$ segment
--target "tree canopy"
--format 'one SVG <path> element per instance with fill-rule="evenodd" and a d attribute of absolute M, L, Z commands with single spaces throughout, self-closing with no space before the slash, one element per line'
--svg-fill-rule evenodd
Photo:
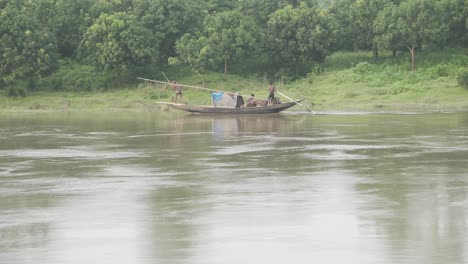
<path fill-rule="evenodd" d="M 0 52 L 1 56 L 0 65 L 0 85 L 7 87 L 19 80 L 26 78 L 36 78 L 40 77 L 53 69 L 55 63 L 57 47 L 55 38 L 49 28 L 40 26 L 39 19 L 35 14 L 38 6 L 32 1 L 25 1 L 21 6 L 17 1 L 11 0 L 10 1 L 2 0 L 0 4 L 1 9 L 0 14 Z"/>
<path fill-rule="evenodd" d="M 375 29 L 380 39 L 380 44 L 384 47 L 406 48 L 410 52 L 411 56 L 412 69 L 415 69 L 415 55 L 416 49 L 422 49 L 428 46 L 435 45 L 442 39 L 444 33 L 448 28 L 448 24 L 444 23 L 444 14 L 441 6 L 434 2 L 422 0 L 409 0 L 398 5 L 392 4 L 388 4 L 375 22 Z"/>
<path fill-rule="evenodd" d="M 135 73 L 153 67 L 163 67 L 169 64 L 188 64 L 198 75 L 207 70 L 229 72 L 231 65 L 256 58 L 265 64 L 270 75 L 280 71 L 297 76 L 305 75 L 316 65 L 322 63 L 326 56 L 336 51 L 353 50 L 372 50 L 377 61 L 379 49 L 410 52 L 413 67 L 416 67 L 416 52 L 436 47 L 466 47 L 468 6 L 467 0 L 282 0 L 275 1 L 259 0 L 190 0 L 0 0 L 0 89 L 28 79 L 33 82 L 58 68 L 60 59 L 67 58 L 108 71 L 116 72 L 131 71 Z"/>

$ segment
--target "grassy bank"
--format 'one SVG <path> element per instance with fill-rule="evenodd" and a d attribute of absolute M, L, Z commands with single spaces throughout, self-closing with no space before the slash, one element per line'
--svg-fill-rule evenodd
<path fill-rule="evenodd" d="M 463 50 L 451 50 L 435 53 L 419 54 L 417 71 L 410 71 L 407 55 L 403 53 L 395 57 L 386 53 L 381 54 L 381 62 L 372 63 L 372 54 L 366 52 L 350 53 L 338 53 L 329 57 L 325 63 L 318 68 L 313 69 L 307 77 L 299 80 L 289 81 L 287 77 L 281 78 L 275 82 L 281 92 L 293 98 L 304 98 L 306 107 L 319 111 L 352 110 L 379 111 L 392 110 L 420 110 L 425 111 L 468 110 L 468 90 L 458 85 L 456 78 L 461 71 L 465 71 L 468 64 L 468 57 Z M 86 89 L 80 89 L 76 82 L 66 91 L 55 90 L 31 92 L 25 97 L 12 97 L 0 96 L 0 111 L 35 111 L 39 110 L 66 111 L 74 110 L 81 111 L 156 111 L 168 109 L 163 105 L 156 102 L 169 102 L 173 94 L 169 87 L 142 82 L 119 89 L 95 89 L 97 84 L 87 84 Z M 267 98 L 268 79 L 257 73 L 238 75 L 226 75 L 211 72 L 205 75 L 206 87 L 216 90 L 239 92 L 244 95 L 255 93 L 258 98 Z M 193 89 L 185 89 L 183 100 L 188 103 L 201 104 L 210 104 L 209 91 Z M 174 69 L 166 74 L 171 78 L 177 78 L 180 83 L 203 86 L 200 76 L 190 75 L 188 70 L 180 71 Z M 65 67 L 56 74 L 45 79 L 44 83 L 56 83 L 67 78 L 67 68 Z M 79 76 L 80 69 L 75 65 L 68 63 L 75 76 Z M 144 77 L 161 79 L 160 75 Z M 283 102 L 288 100 L 282 97 Z M 86 71 L 91 72 L 87 66 Z"/>

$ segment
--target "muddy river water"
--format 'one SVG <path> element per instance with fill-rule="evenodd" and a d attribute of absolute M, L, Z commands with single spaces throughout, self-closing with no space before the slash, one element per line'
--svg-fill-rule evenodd
<path fill-rule="evenodd" d="M 305 114 L 289 114 L 258 116 L 203 116 L 164 112 L 160 113 L 0 113 L 0 264 L 46 263 L 50 264 L 89 263 L 111 264 L 126 263 L 144 264 L 163 263 L 211 264 L 220 263 L 425 263 L 468 263 L 468 113 L 437 113 L 423 114 L 407 113 L 367 114 L 363 113 Z"/>

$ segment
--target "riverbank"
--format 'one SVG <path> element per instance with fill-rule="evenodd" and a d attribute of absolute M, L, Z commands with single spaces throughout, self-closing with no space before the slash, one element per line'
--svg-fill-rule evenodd
<path fill-rule="evenodd" d="M 366 52 L 336 53 L 328 57 L 324 64 L 312 70 L 306 77 L 294 81 L 285 76 L 277 76 L 275 83 L 279 91 L 294 99 L 306 99 L 303 103 L 306 107 L 318 111 L 468 111 L 468 89 L 461 87 L 457 80 L 459 73 L 465 71 L 468 64 L 468 57 L 463 50 L 449 50 L 441 52 L 435 52 L 419 55 L 419 67 L 414 71 L 410 71 L 406 53 L 394 57 L 389 53 L 382 53 L 380 63 L 373 63 L 372 53 Z M 80 66 L 74 62 L 66 61 L 58 72 L 44 78 L 39 91 L 29 92 L 27 96 L 9 97 L 0 94 L 0 111 L 167 111 L 168 107 L 157 102 L 170 102 L 174 94 L 170 86 L 135 80 L 136 84 L 118 88 L 106 88 L 112 83 L 105 78 L 90 78 L 91 70 L 88 66 Z M 209 72 L 204 75 L 205 84 L 200 77 L 191 73 L 189 69 L 181 68 L 172 68 L 167 73 L 171 79 L 177 79 L 179 83 L 219 90 L 237 92 L 247 96 L 254 93 L 257 98 L 268 98 L 268 77 L 257 74 L 247 75 L 243 73 L 225 75 L 221 73 Z M 183 101 L 192 104 L 212 104 L 209 90 L 184 88 Z M 83 82 L 72 83 L 77 76 L 94 81 L 92 84 L 85 82 L 87 88 L 78 86 Z M 147 78 L 165 80 L 156 73 L 155 76 L 141 76 Z M 301 111 L 302 107 L 293 107 L 291 111 Z M 60 88 L 55 87 L 58 83 L 62 84 Z M 289 101 L 285 97 L 281 101 Z"/>
<path fill-rule="evenodd" d="M 312 84 L 304 80 L 281 87 L 280 91 L 292 98 L 305 98 L 303 105 L 315 111 L 441 111 L 468 111 L 468 91 L 457 86 L 456 82 L 448 80 L 440 80 L 432 82 L 423 87 L 419 90 L 409 91 L 395 95 L 383 93 L 385 86 L 377 89 L 358 83 L 347 85 L 327 82 L 327 77 L 316 79 Z M 158 87 L 149 84 L 131 88 L 100 92 L 34 92 L 25 97 L 10 97 L 0 96 L 0 111 L 7 112 L 39 111 L 167 111 L 168 107 L 158 102 L 170 102 L 173 93 L 168 88 Z M 189 90 L 184 92 L 183 102 L 198 104 L 210 104 L 210 99 L 209 93 Z M 261 83 L 252 89 L 243 88 L 237 92 L 247 95 L 254 92 L 258 98 L 266 98 L 268 93 L 260 89 Z M 292 111 L 300 111 L 304 109 L 299 106 L 292 108 Z M 327 89 L 319 88 L 326 85 Z M 288 99 L 280 98 L 284 101 Z"/>
<path fill-rule="evenodd" d="M 305 98 L 303 104 L 308 108 L 318 111 L 393 111 L 397 110 L 406 111 L 461 111 L 468 110 L 468 90 L 459 87 L 454 79 L 449 77 L 444 77 L 419 83 L 412 86 L 406 86 L 405 90 L 395 93 L 395 86 L 389 85 L 375 87 L 357 79 L 352 71 L 341 71 L 340 75 L 328 73 L 309 79 L 304 79 L 284 85 L 278 85 L 278 90 L 292 98 Z M 170 88 L 163 85 L 154 85 L 150 83 L 140 83 L 139 85 L 122 89 L 109 90 L 100 92 L 49 92 L 45 91 L 33 92 L 25 97 L 10 97 L 0 96 L 0 111 L 14 112 L 27 111 L 167 111 L 167 106 L 157 102 L 170 102 L 173 94 Z M 235 91 L 247 96 L 254 92 L 257 98 L 264 98 L 268 97 L 267 83 L 253 79 L 236 76 L 224 76 L 213 73 L 208 75 L 206 86 L 218 90 Z M 198 104 L 210 104 L 210 95 L 207 91 L 185 88 L 183 102 Z M 202 82 L 193 77 L 188 77 L 180 80 L 180 83 L 201 86 Z M 293 107 L 293 111 L 304 110 L 300 107 Z M 284 101 L 289 101 L 285 98 L 280 98 Z"/>

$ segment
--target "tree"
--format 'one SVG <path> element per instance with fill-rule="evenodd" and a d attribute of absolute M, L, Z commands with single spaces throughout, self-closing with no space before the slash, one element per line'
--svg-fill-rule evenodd
<path fill-rule="evenodd" d="M 468 25 L 468 0 L 441 0 L 440 3 L 443 9 L 443 13 L 445 14 L 445 21 L 449 26 L 449 31 L 447 32 L 446 41 L 449 45 L 462 46 L 466 46 L 468 39 L 467 31 Z"/>
<path fill-rule="evenodd" d="M 210 45 L 208 45 L 208 39 L 204 36 L 194 37 L 190 34 L 187 34 L 177 41 L 176 45 L 176 49 L 178 56 L 169 58 L 169 64 L 172 65 L 182 64 L 186 64 L 190 65 L 192 69 L 196 74 L 200 76 L 203 82 L 203 86 L 205 86 L 205 80 L 203 76 L 207 67 L 214 64 L 214 62 Z"/>
<path fill-rule="evenodd" d="M 243 0 L 239 2 L 239 9 L 243 14 L 251 17 L 255 19 L 257 23 L 260 27 L 266 27 L 268 22 L 269 16 L 277 10 L 283 7 L 282 3 L 281 1 L 261 0 Z"/>
<path fill-rule="evenodd" d="M 142 24 L 149 30 L 160 38 L 159 46 L 160 62 L 167 63 L 168 58 L 176 56 L 175 45 L 177 40 L 187 33 L 193 34 L 201 30 L 204 19 L 208 14 L 208 10 L 213 7 L 204 0 L 193 0 L 189 1 L 183 0 L 136 0 L 134 6 L 134 13 Z"/>
<path fill-rule="evenodd" d="M 259 46 L 258 44 L 260 39 L 259 33 L 260 31 L 253 19 L 253 18 L 242 15 L 238 10 L 219 13 L 212 16 L 208 16 L 204 23 L 206 31 L 205 32 L 211 49 L 216 57 L 223 60 L 224 64 L 224 73 L 228 73 L 228 64 L 232 61 L 250 54 L 254 54 L 257 50 Z"/>
<path fill-rule="evenodd" d="M 271 15 L 268 25 L 269 36 L 268 37 L 269 52 L 272 59 L 278 65 L 292 69 L 298 74 L 304 74 L 309 70 L 303 67 L 313 62 L 322 62 L 330 51 L 334 35 L 330 25 L 327 12 L 316 6 L 309 7 L 303 2 L 299 7 L 295 8 L 289 5 L 277 11 Z"/>
<path fill-rule="evenodd" d="M 43 28 L 35 15 L 36 11 L 34 3 L 29 1 L 1 0 L 0 5 L 0 85 L 10 86 L 21 80 L 29 80 L 33 81 L 47 73 L 56 65 L 56 48 L 53 35 L 47 28 Z"/>
<path fill-rule="evenodd" d="M 93 0 L 76 0 L 72 1 L 68 0 L 57 0 L 54 11 L 54 24 L 52 29 L 57 40 L 58 52 L 65 57 L 71 57 L 75 56 L 82 38 L 89 25 L 89 10 L 95 1 Z"/>
<path fill-rule="evenodd" d="M 433 1 L 421 0 L 409 0 L 397 6 L 393 4 L 388 4 L 379 16 L 375 23 L 375 30 L 379 35 L 377 40 L 380 45 L 387 47 L 394 45 L 399 45 L 403 46 L 409 50 L 411 58 L 411 68 L 414 70 L 416 66 L 415 61 L 415 55 L 417 47 L 421 49 L 427 46 L 434 44 L 440 39 L 442 35 L 448 28 L 447 24 L 443 22 L 444 20 L 443 11 L 440 5 Z"/>
<path fill-rule="evenodd" d="M 115 70 L 120 73 L 130 66 L 143 66 L 152 63 L 158 55 L 158 38 L 136 20 L 135 16 L 124 12 L 118 12 L 113 14 L 102 14 L 85 33 L 80 46 L 82 56 L 89 62 L 99 68 L 110 70 Z"/>
<path fill-rule="evenodd" d="M 134 0 L 94 0 L 92 5 L 89 10 L 89 15 L 92 19 L 96 19 L 103 14 L 107 14 L 110 15 L 115 13 L 122 12 L 127 13 L 133 10 L 134 4 Z"/>
<path fill-rule="evenodd" d="M 202 31 L 195 35 L 185 35 L 177 44 L 178 56 L 178 60 L 195 66 L 195 70 L 200 67 L 193 64 L 201 65 L 197 62 L 206 62 L 210 61 L 224 63 L 224 74 L 228 73 L 228 67 L 229 63 L 250 54 L 254 54 L 258 48 L 258 43 L 260 39 L 259 30 L 253 19 L 243 15 L 237 10 L 218 13 L 207 17 L 204 22 L 204 26 Z"/>
<path fill-rule="evenodd" d="M 374 57 L 374 61 L 377 62 L 379 57 L 377 40 L 374 31 L 374 22 L 380 10 L 382 10 L 391 0 L 358 0 L 352 4 L 351 9 L 351 13 L 353 17 L 353 24 L 356 30 L 356 39 L 360 44 L 359 46 L 366 49 L 371 48 L 373 52 Z"/>
<path fill-rule="evenodd" d="M 333 46 L 333 49 L 336 50 L 355 51 L 359 49 L 359 45 L 358 30 L 354 22 L 354 18 L 352 12 L 350 12 L 354 0 L 336 0 L 331 2 L 328 11 L 330 15 L 333 29 L 336 33 L 336 41 Z"/>

